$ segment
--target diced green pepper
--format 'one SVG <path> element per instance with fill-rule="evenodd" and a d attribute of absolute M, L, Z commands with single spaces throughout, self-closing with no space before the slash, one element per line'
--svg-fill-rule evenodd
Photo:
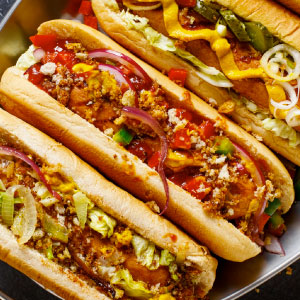
<path fill-rule="evenodd" d="M 228 9 L 224 10 L 220 10 L 220 13 L 223 17 L 229 27 L 233 33 L 238 39 L 239 41 L 243 42 L 247 42 L 251 41 L 249 36 L 246 30 L 245 24 L 239 20 L 231 10 L 226 10 Z"/>
<path fill-rule="evenodd" d="M 129 145 L 133 138 L 133 136 L 129 131 L 124 128 L 121 128 L 113 137 L 114 140 L 119 143 L 123 145 Z"/>
<path fill-rule="evenodd" d="M 208 5 L 202 1 L 198 0 L 196 5 L 193 9 L 202 16 L 208 20 L 214 23 L 218 22 L 217 21 L 220 17 L 220 15 L 217 10 Z"/>
<path fill-rule="evenodd" d="M 54 259 L 53 250 L 52 251 L 52 246 L 51 246 L 47 248 L 45 252 L 47 258 L 50 260 Z"/>
<path fill-rule="evenodd" d="M 218 137 L 216 138 L 215 147 L 216 151 L 214 151 L 218 154 L 222 154 L 226 155 L 231 154 L 234 152 L 235 148 L 234 146 L 231 142 L 229 138 L 225 137 Z"/>
<path fill-rule="evenodd" d="M 300 199 L 300 168 L 297 168 L 296 175 L 294 180 L 294 184 L 296 199 L 298 202 Z"/>
<path fill-rule="evenodd" d="M 265 26 L 258 22 L 245 22 L 246 30 L 251 40 L 251 43 L 254 48 L 262 53 L 266 52 L 266 51 L 274 46 L 273 36 L 272 35 Z"/>
<path fill-rule="evenodd" d="M 270 216 L 272 216 L 280 206 L 281 204 L 280 199 L 276 198 L 271 202 L 269 200 L 268 205 L 265 209 L 265 213 Z"/>
<path fill-rule="evenodd" d="M 279 213 L 275 212 L 270 219 L 271 220 L 269 220 L 274 228 L 277 228 L 284 223 L 284 220 Z"/>

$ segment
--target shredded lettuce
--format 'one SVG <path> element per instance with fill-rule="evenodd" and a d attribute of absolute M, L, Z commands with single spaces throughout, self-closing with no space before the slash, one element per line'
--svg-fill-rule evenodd
<path fill-rule="evenodd" d="M 124 289 L 125 292 L 127 296 L 135 298 L 144 299 L 148 299 L 152 297 L 153 295 L 150 291 L 145 288 L 145 284 L 143 282 L 135 281 L 133 279 L 131 275 L 128 270 L 122 269 L 115 273 L 111 280 L 111 284 L 114 284 L 119 286 Z"/>
<path fill-rule="evenodd" d="M 277 119 L 265 118 L 262 122 L 264 128 L 273 132 L 275 135 L 289 140 L 289 146 L 291 147 L 295 147 L 299 145 L 300 143 L 300 133 L 296 132 L 296 130 L 291 127 L 284 122 L 284 121 Z"/>
<path fill-rule="evenodd" d="M 151 45 L 164 51 L 168 51 L 173 53 L 185 60 L 189 62 L 198 69 L 198 75 L 204 80 L 213 85 L 221 87 L 232 87 L 232 83 L 228 80 L 224 74 L 215 68 L 206 65 L 196 57 L 190 53 L 186 51 L 176 47 L 175 42 L 171 39 L 151 28 L 149 24 L 148 25 L 149 20 L 144 17 L 140 17 L 132 14 L 128 11 L 122 10 L 119 15 L 129 29 L 134 29 L 142 33 Z"/>
<path fill-rule="evenodd" d="M 76 212 L 80 225 L 81 228 L 84 228 L 87 218 L 88 206 L 91 201 L 87 198 L 85 194 L 79 191 L 75 193 L 74 192 L 73 198 Z"/>
<path fill-rule="evenodd" d="M 49 207 L 58 202 L 58 199 L 52 196 L 52 195 L 48 190 L 46 186 L 41 182 L 37 182 L 34 187 L 33 189 L 37 196 L 41 198 L 40 202 L 43 206 L 48 207 Z"/>
<path fill-rule="evenodd" d="M 155 244 L 137 235 L 133 235 L 132 241 L 131 242 L 138 260 L 143 265 L 147 267 L 148 269 L 153 270 L 158 268 L 159 266 L 159 262 L 160 258 L 158 254 L 156 253 Z"/>
<path fill-rule="evenodd" d="M 30 67 L 36 63 L 37 63 L 37 61 L 34 56 L 33 53 L 35 49 L 35 46 L 33 45 L 31 45 L 27 51 L 25 53 L 21 55 L 16 64 L 17 68 L 18 68 L 25 71 Z"/>
<path fill-rule="evenodd" d="M 111 237 L 114 231 L 114 229 L 117 224 L 117 222 L 102 211 L 102 210 L 98 208 L 94 208 L 89 211 L 88 216 L 88 225 L 94 230 L 98 232 L 102 235 L 103 238 L 110 237 Z"/>
<path fill-rule="evenodd" d="M 168 266 L 175 261 L 175 257 L 167 250 L 162 250 L 161 253 L 160 262 L 159 260 L 160 265 L 164 266 Z"/>

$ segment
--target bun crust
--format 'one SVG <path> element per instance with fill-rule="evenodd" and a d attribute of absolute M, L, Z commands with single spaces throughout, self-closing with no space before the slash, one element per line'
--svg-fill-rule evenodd
<path fill-rule="evenodd" d="M 275 1 L 279 2 L 287 7 L 292 10 L 299 14 L 300 14 L 300 4 L 299 0 L 277 0 Z"/>
<path fill-rule="evenodd" d="M 124 223 L 140 235 L 152 241 L 158 246 L 169 251 L 175 255 L 179 253 L 186 259 L 195 263 L 202 272 L 201 283 L 203 291 L 208 292 L 211 288 L 215 279 L 217 263 L 216 259 L 210 256 L 206 247 L 200 246 L 175 226 L 165 219 L 154 213 L 143 203 L 108 181 L 69 150 L 36 129 L 4 111 L 0 109 L 0 138 L 8 141 L 12 146 L 19 147 L 34 155 L 50 166 L 61 166 L 60 172 L 65 176 L 72 178 L 79 188 L 95 203 L 106 212 L 115 218 Z M 72 299 L 110 299 L 99 293 L 96 289 L 92 288 L 72 274 L 65 276 L 60 267 L 46 259 L 36 251 L 24 246 L 20 246 L 11 232 L 4 226 L 0 224 L 0 258 L 39 282 L 43 285 L 65 298 Z M 176 241 L 171 239 L 172 234 L 177 237 Z M 58 281 L 58 276 L 63 276 Z"/>
<path fill-rule="evenodd" d="M 13 67 L 7 70 L 3 76 L 1 84 L 2 96 L 1 103 L 6 109 L 52 136 L 80 155 L 91 164 L 97 167 L 106 175 L 138 197 L 145 200 L 155 200 L 161 208 L 165 205 L 165 195 L 159 175 L 137 158 L 120 146 L 82 118 L 72 112 L 41 90 L 22 77 L 21 71 Z M 196 199 L 179 187 L 170 182 L 170 204 L 166 214 L 170 218 L 199 240 L 206 244 L 214 253 L 226 259 L 236 261 L 242 261 L 256 255 L 261 251 L 259 247 L 227 221 L 221 218 L 213 217 L 205 211 Z M 188 104 L 190 108 L 205 118 L 215 120 L 219 119 L 227 125 L 225 131 L 232 140 L 242 145 L 247 150 L 259 161 L 264 161 L 274 175 L 275 184 L 282 187 L 285 192 L 285 196 L 282 200 L 285 213 L 290 207 L 294 198 L 293 185 L 288 173 L 279 160 L 263 145 L 236 125 L 229 121 L 200 99 L 191 94 L 191 100 Z M 157 81 L 166 91 L 170 99 L 183 105 L 182 100 L 186 98 L 186 91 L 168 79 L 159 72 L 139 60 L 101 33 L 83 25 L 70 21 L 55 20 L 42 24 L 39 29 L 40 34 L 54 33 L 61 37 L 72 37 L 80 40 L 87 49 L 104 48 L 113 49 L 131 57 L 145 70 L 152 79 Z"/>
<path fill-rule="evenodd" d="M 204 81 L 199 77 L 195 68 L 191 65 L 170 52 L 161 50 L 150 45 L 142 33 L 137 32 L 133 29 L 128 29 L 120 17 L 109 5 L 106 1 L 98 0 L 92 0 L 93 8 L 98 18 L 101 27 L 116 41 L 161 71 L 168 71 L 172 68 L 182 68 L 188 71 L 186 83 L 186 87 L 208 102 L 210 98 L 216 100 L 218 107 L 227 101 L 232 99 L 229 93 L 224 89 L 213 86 Z M 290 148 L 288 140 L 277 136 L 272 132 L 263 128 L 262 122 L 256 115 L 252 113 L 243 105 L 239 105 L 231 115 L 232 119 L 241 125 L 251 126 L 252 132 L 263 138 L 264 143 L 275 151 L 294 163 L 300 166 L 300 145 L 294 148 Z"/>

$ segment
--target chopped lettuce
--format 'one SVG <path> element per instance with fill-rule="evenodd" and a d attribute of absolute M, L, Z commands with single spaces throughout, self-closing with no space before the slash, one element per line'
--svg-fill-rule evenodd
<path fill-rule="evenodd" d="M 150 21 L 146 18 L 137 16 L 132 14 L 128 11 L 122 10 L 119 15 L 129 29 L 134 29 L 142 33 L 151 45 L 164 51 L 168 51 L 173 53 L 185 60 L 189 62 L 198 69 L 198 75 L 204 80 L 213 85 L 221 87 L 232 87 L 231 83 L 224 74 L 215 68 L 206 65 L 196 57 L 186 51 L 176 47 L 175 42 L 171 39 L 151 28 L 148 22 Z"/>
<path fill-rule="evenodd" d="M 296 130 L 291 127 L 284 122 L 284 121 L 277 119 L 265 118 L 262 122 L 264 128 L 273 132 L 275 135 L 285 139 L 289 139 L 289 146 L 291 147 L 295 147 L 299 145 L 300 143 L 300 133 L 296 132 Z"/>
<path fill-rule="evenodd" d="M 144 299 L 148 299 L 152 297 L 153 295 L 150 291 L 145 288 L 145 284 L 143 282 L 135 281 L 133 279 L 131 275 L 128 270 L 122 269 L 115 273 L 111 280 L 111 284 L 114 284 L 119 286 L 124 289 L 125 292 L 127 296 L 135 298 Z"/>
<path fill-rule="evenodd" d="M 16 64 L 17 68 L 21 69 L 21 70 L 25 71 L 30 67 L 36 63 L 38 62 L 35 58 L 33 54 L 34 50 L 35 50 L 35 46 L 33 45 L 31 45 L 27 51 L 23 54 L 21 55 Z"/>
<path fill-rule="evenodd" d="M 159 261 L 160 259 L 158 254 L 156 253 L 155 244 L 137 235 L 134 235 L 131 242 L 133 246 L 136 255 L 139 262 L 146 267 L 151 270 L 157 269 L 159 266 Z"/>
<path fill-rule="evenodd" d="M 167 250 L 162 250 L 161 253 L 160 262 L 159 260 L 160 265 L 164 266 L 168 266 L 175 261 L 175 257 Z"/>
<path fill-rule="evenodd" d="M 37 196 L 41 198 L 40 202 L 43 206 L 48 207 L 49 207 L 58 202 L 59 201 L 57 198 L 53 197 L 51 193 L 50 193 L 45 185 L 41 182 L 37 182 L 34 187 L 33 189 L 35 192 Z"/>
<path fill-rule="evenodd" d="M 80 191 L 77 191 L 77 192 L 73 194 L 73 198 L 76 212 L 80 225 L 81 228 L 84 228 L 87 218 L 88 207 L 91 202 L 90 199 L 88 199 L 86 195 Z"/>
<path fill-rule="evenodd" d="M 117 222 L 102 211 L 102 210 L 98 208 L 94 208 L 89 211 L 88 216 L 88 225 L 94 230 L 98 232 L 102 235 L 103 238 L 110 237 L 111 237 L 114 231 L 114 229 L 117 224 Z"/>

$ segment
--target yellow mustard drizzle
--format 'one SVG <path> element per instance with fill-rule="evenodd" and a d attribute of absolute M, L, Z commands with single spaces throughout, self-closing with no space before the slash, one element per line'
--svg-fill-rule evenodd
<path fill-rule="evenodd" d="M 170 36 L 187 42 L 192 40 L 203 39 L 209 42 L 213 51 L 215 52 L 219 60 L 221 68 L 225 75 L 231 80 L 239 80 L 249 78 L 260 78 L 265 81 L 267 90 L 269 97 L 269 101 L 272 99 L 277 102 L 280 102 L 286 99 L 285 91 L 281 86 L 277 85 L 272 86 L 266 82 L 267 76 L 262 67 L 255 69 L 251 68 L 247 70 L 240 70 L 236 64 L 234 58 L 230 45 L 226 38 L 221 37 L 217 30 L 206 29 L 194 30 L 187 30 L 182 27 L 178 19 L 179 7 L 175 0 L 160 0 L 163 6 L 163 11 L 165 26 Z M 271 112 L 275 118 L 284 119 L 289 111 L 287 110 L 277 109 L 276 112 L 273 105 L 269 102 L 269 107 Z M 154 0 L 136 0 L 139 2 L 158 2 Z"/>

